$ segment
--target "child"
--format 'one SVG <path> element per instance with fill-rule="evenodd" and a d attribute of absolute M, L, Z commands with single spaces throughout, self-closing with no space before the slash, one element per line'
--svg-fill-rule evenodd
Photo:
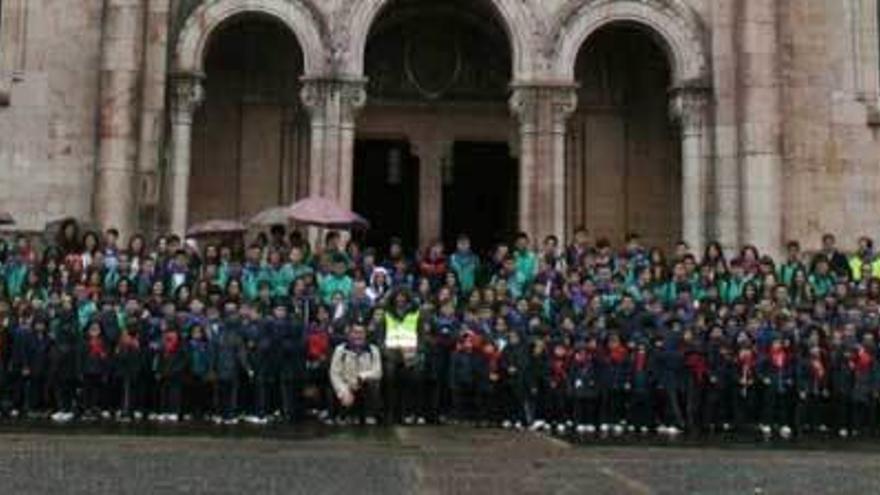
<path fill-rule="evenodd" d="M 877 396 L 878 380 L 878 367 L 875 356 L 871 351 L 872 341 L 870 334 L 866 334 L 862 342 L 857 344 L 851 362 L 851 367 L 853 376 L 852 397 L 852 418 L 853 434 L 864 433 L 869 433 L 874 425 Z"/>
<path fill-rule="evenodd" d="M 552 345 L 548 365 L 547 389 L 545 394 L 546 406 L 546 419 L 555 426 L 557 434 L 565 434 L 567 426 L 566 422 L 570 420 L 569 411 L 567 404 L 567 399 L 569 356 L 569 351 L 563 342 L 557 342 Z"/>
<path fill-rule="evenodd" d="M 823 432 L 827 429 L 827 401 L 830 396 L 829 387 L 829 370 L 822 351 L 818 345 L 811 345 L 806 358 L 800 361 L 797 372 L 798 398 L 796 426 L 799 433 L 803 431 L 812 430 Z"/>
<path fill-rule="evenodd" d="M 649 354 L 647 340 L 640 339 L 635 342 L 635 347 L 631 358 L 630 387 L 630 406 L 629 415 L 631 427 L 643 434 L 647 434 L 653 423 L 653 413 L 652 394 L 654 389 L 651 368 L 651 358 Z"/>
<path fill-rule="evenodd" d="M 452 392 L 454 417 L 459 421 L 471 421 L 476 419 L 476 415 L 480 411 L 479 404 L 479 385 L 480 365 L 483 359 L 476 351 L 474 345 L 476 338 L 472 331 L 465 331 L 461 335 L 457 346 L 451 357 L 450 368 L 450 388 Z"/>
<path fill-rule="evenodd" d="M 279 339 L 280 351 L 280 363 L 279 374 L 281 390 L 282 408 L 282 414 L 287 421 L 293 423 L 299 420 L 301 415 L 302 385 L 305 378 L 305 370 L 304 327 L 301 321 L 288 318 L 286 306 L 278 304 L 273 310 L 276 333 Z"/>
<path fill-rule="evenodd" d="M 142 409 L 144 402 L 144 393 L 142 381 L 144 357 L 138 332 L 136 326 L 132 326 L 122 331 L 116 352 L 116 361 L 115 368 L 120 386 L 120 410 L 117 418 L 122 421 L 127 421 L 133 418 L 139 420 L 142 416 Z"/>
<path fill-rule="evenodd" d="M 331 402 L 328 374 L 331 350 L 334 349 L 329 323 L 329 313 L 326 306 L 320 305 L 317 311 L 317 321 L 309 326 L 306 336 L 306 367 L 308 391 L 315 399 L 314 403 L 317 409 L 319 419 L 325 420 L 331 416 Z"/>
<path fill-rule="evenodd" d="M 770 347 L 764 356 L 759 367 L 759 372 L 764 386 L 762 423 L 760 428 L 763 435 L 768 436 L 772 433 L 771 426 L 777 427 L 781 437 L 786 438 L 791 436 L 789 413 L 790 395 L 793 388 L 793 365 L 787 349 L 784 348 L 782 338 L 778 335 L 773 338 Z"/>
<path fill-rule="evenodd" d="M 506 416 L 503 424 L 504 428 L 515 427 L 519 430 L 523 425 L 530 424 L 534 419 L 532 409 L 530 405 L 527 378 L 529 374 L 528 368 L 529 364 L 529 348 L 522 340 L 520 333 L 516 331 L 510 331 L 508 339 L 508 344 L 502 351 L 499 365 L 503 375 L 503 391 Z"/>
<path fill-rule="evenodd" d="M 568 375 L 568 385 L 569 395 L 573 403 L 573 417 L 576 424 L 576 433 L 581 434 L 591 434 L 595 432 L 599 417 L 600 385 L 601 374 L 600 363 L 597 354 L 597 343 L 595 337 L 591 337 L 587 341 L 576 344 L 575 350 L 572 357 Z"/>
<path fill-rule="evenodd" d="M 211 367 L 210 376 L 215 382 L 216 407 L 223 421 L 228 422 L 232 421 L 238 410 L 240 377 L 244 375 L 249 379 L 254 376 L 254 372 L 248 360 L 246 346 L 241 334 L 241 327 L 237 318 L 236 307 L 227 307 L 227 314 L 232 315 L 220 329 L 220 333 L 210 342 Z M 260 418 L 249 416 L 250 422 L 257 424 L 265 424 L 265 418 Z"/>
<path fill-rule="evenodd" d="M 737 431 L 743 431 L 746 424 L 750 424 L 754 418 L 754 412 L 756 393 L 755 389 L 756 367 L 756 359 L 752 348 L 750 342 L 743 342 L 737 354 L 736 363 L 736 377 L 737 391 L 735 403 L 735 421 Z"/>
<path fill-rule="evenodd" d="M 178 422 L 181 409 L 181 398 L 184 375 L 187 369 L 188 360 L 186 346 L 179 332 L 172 326 L 167 326 L 163 331 L 159 350 L 154 360 L 154 371 L 159 387 L 159 412 L 158 421 Z"/>
<path fill-rule="evenodd" d="M 626 421 L 626 396 L 629 386 L 629 376 L 630 366 L 628 349 L 623 344 L 617 334 L 610 334 L 607 339 L 606 353 L 603 365 L 602 406 L 601 423 L 600 428 L 602 433 L 606 433 L 613 427 L 614 432 L 617 436 L 623 433 Z"/>
<path fill-rule="evenodd" d="M 52 321 L 52 332 L 54 344 L 50 353 L 50 367 L 49 378 L 54 395 L 57 411 L 52 416 L 53 421 L 66 422 L 73 419 L 76 402 L 76 392 L 81 371 L 80 364 L 83 344 L 81 334 L 79 333 L 77 317 L 70 296 L 63 296 L 59 313 Z"/>
<path fill-rule="evenodd" d="M 46 388 L 48 371 L 49 353 L 51 341 L 48 335 L 48 323 L 44 315 L 39 315 L 34 318 L 26 349 L 25 367 L 21 370 L 27 378 L 28 384 L 23 406 L 23 412 L 39 412 L 48 406 L 48 400 L 46 396 Z"/>
<path fill-rule="evenodd" d="M 100 411 L 103 418 L 108 420 L 109 414 L 108 410 L 103 410 L 106 406 L 106 397 L 110 365 L 109 348 L 105 341 L 100 325 L 97 321 L 93 321 L 88 328 L 86 338 L 86 349 L 83 369 L 84 383 L 84 413 L 87 418 L 93 417 Z"/>
<path fill-rule="evenodd" d="M 203 419 L 210 409 L 213 395 L 211 391 L 213 376 L 211 362 L 212 358 L 209 343 L 203 327 L 199 323 L 190 328 L 190 339 L 188 343 L 188 353 L 189 363 L 186 387 L 187 413 L 198 419 Z"/>

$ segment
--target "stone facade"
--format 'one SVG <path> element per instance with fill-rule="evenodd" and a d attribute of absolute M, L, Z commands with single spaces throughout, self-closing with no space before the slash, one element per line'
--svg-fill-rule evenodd
<path fill-rule="evenodd" d="M 224 209 L 209 197 L 220 190 L 201 183 L 212 176 L 211 129 L 211 68 L 204 65 L 218 32 L 232 19 L 269 19 L 296 38 L 300 72 L 292 112 L 252 123 L 254 129 L 292 133 L 265 145 L 293 142 L 296 157 L 260 152 L 258 138 L 235 149 L 258 149 L 235 162 L 240 188 L 258 188 L 236 198 L 248 206 L 319 193 L 352 204 L 356 140 L 377 137 L 407 140 L 421 162 L 419 239 L 424 243 L 442 233 L 443 164 L 452 141 L 482 139 L 507 142 L 518 161 L 518 228 L 540 235 L 568 236 L 580 224 L 618 240 L 626 230 L 652 230 L 649 239 L 662 245 L 680 236 L 699 249 L 712 238 L 733 249 L 748 242 L 775 253 L 789 237 L 815 246 L 822 231 L 836 231 L 844 244 L 880 231 L 880 107 L 880 47 L 877 0 L 482 0 L 474 2 L 395 0 L 1 0 L 0 20 L 0 208 L 13 212 L 23 229 L 39 229 L 45 221 L 67 214 L 126 231 L 182 231 L 193 221 Z M 489 88 L 499 72 L 477 71 L 456 51 L 449 85 L 471 78 L 461 90 L 417 87 L 423 96 L 401 102 L 383 96 L 367 75 L 382 73 L 367 56 L 372 40 L 405 24 L 430 8 L 464 26 L 486 26 L 486 46 L 502 38 L 499 54 L 508 82 L 501 97 L 467 102 L 473 88 Z M 665 56 L 665 85 L 647 102 L 634 100 L 631 92 L 600 106 L 590 74 L 602 74 L 614 65 L 614 53 L 589 60 L 597 35 L 620 25 L 646 33 Z M 279 167 L 281 188 L 271 180 L 246 182 L 240 174 L 260 174 L 253 164 L 268 160 Z M 442 70 L 405 65 L 411 81 L 447 77 Z M 456 42 L 438 60 L 461 48 Z M 616 183 L 602 177 L 625 177 Z"/>

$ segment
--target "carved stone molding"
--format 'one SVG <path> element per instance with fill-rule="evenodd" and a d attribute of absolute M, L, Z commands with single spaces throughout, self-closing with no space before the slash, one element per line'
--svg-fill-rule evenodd
<path fill-rule="evenodd" d="M 171 106 L 171 119 L 174 124 L 192 124 L 194 113 L 203 102 L 205 98 L 203 83 L 204 75 L 193 73 L 177 73 L 170 76 Z"/>

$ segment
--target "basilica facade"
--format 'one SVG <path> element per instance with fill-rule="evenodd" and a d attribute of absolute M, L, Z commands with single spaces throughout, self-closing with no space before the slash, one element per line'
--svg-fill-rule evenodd
<path fill-rule="evenodd" d="M 218 218 L 245 219 L 262 209 L 314 194 L 333 198 L 370 218 L 375 241 L 397 234 L 413 247 L 468 231 L 480 245 L 517 230 L 567 239 L 578 226 L 618 243 L 628 232 L 637 232 L 650 244 L 667 247 L 684 238 L 696 251 L 713 239 L 732 249 L 749 243 L 775 254 L 789 238 L 817 246 L 821 232 L 836 232 L 844 245 L 880 231 L 880 43 L 876 0 L 0 0 L 0 207 L 18 218 L 18 228 L 37 229 L 53 218 L 70 215 L 127 232 L 181 232 L 197 221 Z"/>

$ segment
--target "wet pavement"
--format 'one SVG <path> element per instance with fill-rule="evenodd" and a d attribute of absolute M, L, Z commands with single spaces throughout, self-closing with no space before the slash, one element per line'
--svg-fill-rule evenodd
<path fill-rule="evenodd" d="M 880 493 L 880 441 L 837 441 L 822 438 L 796 442 L 755 442 L 745 438 L 732 440 L 706 439 L 665 442 L 656 439 L 596 440 L 574 444 L 538 434 L 456 427 L 380 428 L 326 428 L 315 425 L 260 428 L 181 425 L 66 425 L 62 427 L 38 423 L 0 425 L 0 494 L 65 493 L 76 494 L 241 494 L 433 494 L 437 493 L 512 494 L 519 493 L 636 494 L 765 494 Z"/>

